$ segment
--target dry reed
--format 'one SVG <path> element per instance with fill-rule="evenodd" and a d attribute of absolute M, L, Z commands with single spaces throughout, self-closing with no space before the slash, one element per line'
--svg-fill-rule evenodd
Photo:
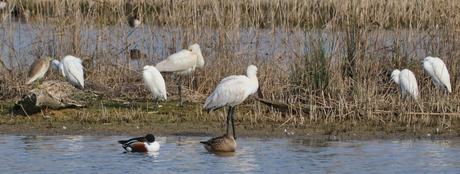
<path fill-rule="evenodd" d="M 0 25 L 0 100 L 16 100 L 33 87 L 24 84 L 28 67 L 34 59 L 44 56 L 51 56 L 59 59 L 69 54 L 84 58 L 87 87 L 105 91 L 108 97 L 135 98 L 148 98 L 149 93 L 143 89 L 141 75 L 130 70 L 148 64 L 153 65 L 175 52 L 197 42 L 201 47 L 206 63 L 205 67 L 187 78 L 183 83 L 189 90 L 206 95 L 210 94 L 221 79 L 229 75 L 245 74 L 246 65 L 253 64 L 259 67 L 258 77 L 266 99 L 284 102 L 292 106 L 308 105 L 311 111 L 307 113 L 292 111 L 282 114 L 275 109 L 265 108 L 252 100 L 248 100 L 247 104 L 253 105 L 254 113 L 236 115 L 237 119 L 250 119 L 254 125 L 259 121 L 314 123 L 331 124 L 347 120 L 357 121 L 370 120 L 376 125 L 395 123 L 402 125 L 418 124 L 453 128 L 458 121 L 458 91 L 460 42 L 458 38 L 460 9 L 457 1 L 423 0 L 412 1 L 388 0 L 351 1 L 331 0 L 299 1 L 293 0 L 215 1 L 211 0 L 171 1 L 158 0 L 144 1 L 82 1 L 46 0 L 24 1 L 10 1 L 7 9 L 2 10 L 3 21 Z M 442 58 L 446 63 L 451 75 L 453 93 L 448 95 L 432 86 L 431 80 L 417 61 L 426 56 L 436 56 Z M 418 102 L 411 99 L 400 99 L 400 89 L 394 84 L 386 85 L 389 73 L 394 69 L 411 69 L 417 77 L 421 97 Z M 127 26 L 127 18 L 139 12 L 142 16 L 142 26 L 133 30 Z M 132 47 L 141 50 L 147 55 L 147 59 L 133 60 L 129 59 L 129 51 Z M 48 72 L 44 79 L 63 79 L 58 73 Z M 131 110 L 133 116 L 119 119 L 128 121 L 134 117 L 145 117 L 139 111 Z M 177 79 L 168 75 L 164 75 L 169 87 L 177 83 Z M 336 107 L 334 112 L 311 107 L 315 105 Z M 82 121 L 86 119 L 84 114 L 80 114 Z M 102 110 L 103 120 L 107 111 Z M 211 115 L 209 119 L 220 119 Z M 196 110 L 197 114 L 202 115 L 202 111 Z"/>

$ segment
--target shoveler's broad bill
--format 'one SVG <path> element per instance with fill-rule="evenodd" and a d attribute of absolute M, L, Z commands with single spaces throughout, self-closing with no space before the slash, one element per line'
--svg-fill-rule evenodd
<path fill-rule="evenodd" d="M 127 152 L 156 152 L 158 151 L 160 147 L 159 143 L 155 141 L 155 137 L 151 134 L 149 134 L 144 137 L 130 138 L 132 139 L 126 140 L 122 140 L 118 141 Z"/>

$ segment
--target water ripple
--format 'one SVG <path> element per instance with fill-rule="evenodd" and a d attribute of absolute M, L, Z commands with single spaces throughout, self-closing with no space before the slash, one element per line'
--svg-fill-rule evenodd
<path fill-rule="evenodd" d="M 118 173 L 127 172 L 142 173 L 146 172 L 151 173 L 167 172 L 172 173 L 186 172 L 191 173 L 252 173 L 256 172 L 283 173 L 311 172 L 316 173 L 455 173 L 460 170 L 460 148 L 458 141 L 400 140 L 335 140 L 313 139 L 278 139 L 256 138 L 239 138 L 237 151 L 233 153 L 209 153 L 198 143 L 211 137 L 157 137 L 161 147 L 159 152 L 149 153 L 125 153 L 116 140 L 130 138 L 119 136 L 28 136 L 0 135 L 0 143 L 2 147 L 0 152 L 3 156 L 0 160 L 1 173 L 83 173 L 88 172 L 95 173 Z"/>

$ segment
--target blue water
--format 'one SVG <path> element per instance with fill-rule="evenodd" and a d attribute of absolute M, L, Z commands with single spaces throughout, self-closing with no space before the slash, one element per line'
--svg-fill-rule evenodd
<path fill-rule="evenodd" d="M 173 173 L 185 172 L 190 173 L 289 173 L 307 172 L 314 173 L 454 173 L 460 171 L 460 147 L 459 141 L 453 140 L 434 141 L 426 140 L 335 140 L 313 139 L 265 138 L 237 138 L 238 146 L 236 152 L 217 154 L 207 152 L 199 142 L 211 137 L 156 137 L 161 146 L 159 153 L 125 153 L 121 146 L 117 144 L 118 140 L 130 138 L 126 136 L 30 136 L 0 135 L 0 153 L 2 157 L 0 163 L 1 173 L 120 173 L 124 172 L 141 173 L 158 173 L 162 172 Z"/>

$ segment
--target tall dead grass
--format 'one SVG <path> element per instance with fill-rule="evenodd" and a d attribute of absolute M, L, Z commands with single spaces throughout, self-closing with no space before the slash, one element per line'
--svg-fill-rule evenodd
<path fill-rule="evenodd" d="M 311 1 L 287 0 L 215 1 L 211 0 L 169 1 L 160 0 L 142 1 L 93 1 L 38 0 L 34 1 L 10 1 L 7 9 L 2 11 L 3 21 L 0 25 L 0 68 L 0 94 L 2 100 L 18 99 L 32 87 L 24 84 L 25 73 L 34 59 L 44 56 L 51 56 L 59 59 L 69 54 L 84 58 L 87 87 L 105 91 L 109 97 L 135 98 L 149 96 L 144 89 L 141 75 L 130 70 L 147 64 L 154 65 L 171 54 L 185 48 L 194 43 L 200 44 L 206 63 L 205 67 L 187 78 L 184 83 L 189 89 L 206 95 L 212 92 L 220 80 L 229 75 L 244 74 L 247 66 L 253 64 L 259 67 L 258 73 L 260 84 L 267 99 L 279 101 L 295 106 L 328 106 L 339 108 L 333 112 L 311 108 L 309 113 L 295 112 L 294 119 L 311 123 L 330 123 L 346 120 L 370 120 L 379 125 L 395 122 L 402 125 L 418 124 L 453 128 L 458 121 L 459 44 L 459 2 L 434 0 L 401 1 L 397 0 L 375 0 L 363 1 L 319 0 Z M 417 61 L 426 56 L 436 56 L 442 58 L 446 63 L 451 75 L 453 93 L 448 95 L 432 86 L 431 80 Z M 421 97 L 419 101 L 401 98 L 399 88 L 394 84 L 387 85 L 388 77 L 392 69 L 411 69 L 417 77 Z M 137 12 L 142 15 L 142 26 L 133 30 L 127 26 L 127 19 Z M 147 59 L 132 61 L 127 54 L 131 48 L 138 48 L 147 54 Z M 255 112 L 254 118 L 281 121 L 276 110 L 271 110 L 269 116 L 262 118 L 260 112 Z M 49 72 L 43 80 L 63 78 L 57 73 Z M 166 83 L 177 84 L 177 79 L 165 74 Z"/>

